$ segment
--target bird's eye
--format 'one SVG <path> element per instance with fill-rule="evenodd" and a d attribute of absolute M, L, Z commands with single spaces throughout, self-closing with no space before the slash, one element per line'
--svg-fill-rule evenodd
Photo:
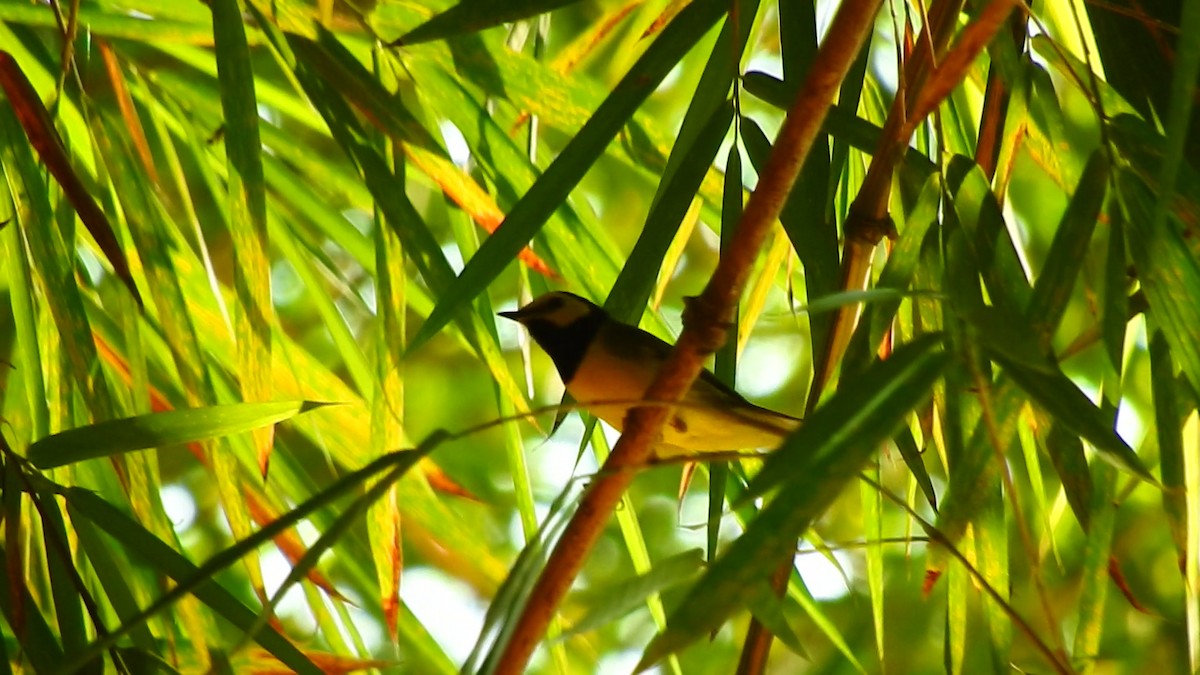
<path fill-rule="evenodd" d="M 561 298 L 557 297 L 551 297 L 539 309 L 539 314 L 549 314 L 558 311 L 562 306 L 563 302 Z"/>

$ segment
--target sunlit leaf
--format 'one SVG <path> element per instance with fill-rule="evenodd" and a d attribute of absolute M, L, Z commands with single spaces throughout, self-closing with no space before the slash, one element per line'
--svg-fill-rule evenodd
<path fill-rule="evenodd" d="M 51 468 L 89 459 L 138 450 L 193 442 L 251 430 L 278 423 L 298 415 L 330 404 L 305 401 L 282 401 L 284 402 L 234 404 L 201 408 L 174 410 L 103 422 L 58 433 L 40 440 L 30 446 L 29 459 L 42 468 Z"/>

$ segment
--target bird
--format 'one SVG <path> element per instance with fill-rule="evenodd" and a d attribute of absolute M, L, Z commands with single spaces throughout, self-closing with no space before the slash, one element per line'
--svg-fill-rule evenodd
<path fill-rule="evenodd" d="M 515 311 L 499 312 L 499 316 L 521 323 L 552 361 L 567 391 L 581 406 L 621 432 L 628 411 L 642 399 L 671 352 L 671 345 L 640 328 L 617 321 L 595 303 L 567 291 L 553 291 L 542 295 Z M 801 423 L 801 419 L 752 404 L 705 368 L 671 414 L 653 451 L 653 460 L 662 461 L 731 454 L 754 449 L 774 449 Z"/>

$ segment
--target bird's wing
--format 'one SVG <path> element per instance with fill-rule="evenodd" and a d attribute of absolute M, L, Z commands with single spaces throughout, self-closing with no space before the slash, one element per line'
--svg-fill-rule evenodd
<path fill-rule="evenodd" d="M 671 345 L 651 334 L 634 327 L 613 321 L 601 333 L 609 350 L 621 360 L 640 365 L 645 370 L 646 388 L 650 383 L 673 349 Z M 769 426 L 790 429 L 799 419 L 755 405 L 716 377 L 710 370 L 702 369 L 698 378 L 686 398 L 691 403 L 703 406 L 710 406 L 719 410 L 743 410 Z"/>

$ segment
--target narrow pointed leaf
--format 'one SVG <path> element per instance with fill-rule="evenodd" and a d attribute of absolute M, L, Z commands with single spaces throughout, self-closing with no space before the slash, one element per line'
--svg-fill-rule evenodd
<path fill-rule="evenodd" d="M 767 462 L 743 500 L 775 486 L 781 489 L 722 557 L 717 560 L 669 617 L 667 630 L 657 636 L 644 651 L 639 670 L 718 629 L 731 613 L 743 606 L 743 590 L 767 577 L 794 548 L 794 542 L 854 476 L 911 409 L 926 397 L 948 361 L 938 336 L 928 336 L 897 349 L 888 360 L 871 366 L 852 381 L 847 381 L 827 403 L 816 410 Z"/>
<path fill-rule="evenodd" d="M 836 396 L 805 420 L 804 424 L 765 460 L 763 468 L 751 481 L 742 500 L 758 497 L 775 488 L 804 479 L 805 464 L 832 462 L 826 455 L 842 448 L 859 448 L 867 439 L 873 442 L 877 435 L 889 438 L 897 423 L 927 394 L 930 384 L 940 372 L 945 361 L 940 350 L 941 335 L 924 336 L 897 350 L 887 359 L 876 363 L 851 381 L 843 383 Z"/>
<path fill-rule="evenodd" d="M 1002 365 L 1005 371 L 1021 389 L 1056 419 L 1090 442 L 1106 460 L 1151 483 L 1157 483 L 1133 450 L 1116 432 L 1097 407 L 1062 373 L 1049 374 L 1033 370 L 1012 361 L 994 352 L 991 357 Z"/>
<path fill-rule="evenodd" d="M 6 51 L 0 50 L 0 83 L 30 142 L 43 162 L 58 182 L 79 216 L 112 266 L 114 272 L 132 294 L 140 308 L 142 300 L 132 277 L 126 257 L 107 218 L 85 187 L 73 168 L 49 113 L 45 108 L 32 85 L 12 56 Z"/>
<path fill-rule="evenodd" d="M 1097 149 L 1092 154 L 1057 230 L 1044 266 L 1035 283 L 1027 311 L 1038 342 L 1044 350 L 1049 344 L 1065 310 L 1086 257 L 1087 250 L 1104 202 L 1110 174 L 1107 153 L 1104 149 Z"/>
<path fill-rule="evenodd" d="M 393 43 L 394 46 L 405 46 L 480 31 L 485 29 L 534 17 L 573 3 L 578 0 L 463 0 L 456 5 L 440 13 L 404 35 Z"/>
<path fill-rule="evenodd" d="M 417 348 L 438 332 L 471 300 L 499 275 L 567 197 L 626 122 L 677 62 L 708 30 L 728 7 L 724 0 L 697 0 L 680 13 L 647 50 L 583 127 L 571 140 L 535 184 L 510 211 L 504 221 L 482 245 L 447 291 L 443 293 L 433 311 L 410 342 L 409 351 Z"/>
<path fill-rule="evenodd" d="M 214 48 L 225 128 L 224 134 L 227 162 L 229 227 L 233 246 L 234 286 L 237 298 L 236 329 L 239 384 L 243 402 L 257 402 L 270 398 L 272 389 L 271 354 L 274 307 L 271 298 L 270 270 L 266 199 L 255 78 L 238 0 L 212 0 Z M 259 426 L 251 436 L 260 471 L 265 477 L 273 442 L 273 429 Z"/>
<path fill-rule="evenodd" d="M 110 420 L 61 432 L 39 440 L 30 446 L 29 459 L 41 469 L 53 468 L 89 459 L 127 452 L 204 440 L 265 427 L 330 404 L 310 401 L 284 401 L 282 402 L 232 404 L 154 413 L 116 420 Z"/>
<path fill-rule="evenodd" d="M 573 624 L 569 630 L 563 634 L 563 638 L 584 633 L 609 624 L 641 606 L 654 594 L 671 587 L 692 580 L 703 568 L 702 552 L 698 549 L 692 549 L 655 563 L 650 571 L 602 589 L 597 589 L 592 593 L 604 596 L 601 602 L 591 607 L 590 611 Z"/>

